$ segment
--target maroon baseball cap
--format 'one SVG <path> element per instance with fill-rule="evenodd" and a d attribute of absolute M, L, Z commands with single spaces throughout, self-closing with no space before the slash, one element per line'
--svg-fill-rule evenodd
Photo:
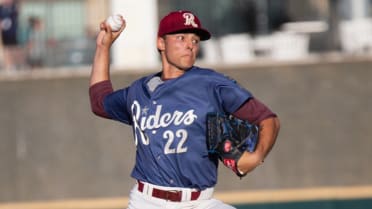
<path fill-rule="evenodd" d="M 159 37 L 163 36 L 167 34 L 182 33 L 191 32 L 197 34 L 200 38 L 202 40 L 206 40 L 210 39 L 211 35 L 208 30 L 207 30 L 203 28 L 202 27 L 201 23 L 198 17 L 191 12 L 189 11 L 183 11 L 182 10 L 178 11 L 170 12 L 169 14 L 162 18 L 159 25 L 158 36 Z"/>

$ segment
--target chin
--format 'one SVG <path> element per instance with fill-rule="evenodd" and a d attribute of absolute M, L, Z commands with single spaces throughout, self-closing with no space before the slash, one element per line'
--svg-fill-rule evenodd
<path fill-rule="evenodd" d="M 182 66 L 181 69 L 185 71 L 186 71 L 192 68 L 194 66 L 192 65 L 185 65 L 187 66 Z"/>

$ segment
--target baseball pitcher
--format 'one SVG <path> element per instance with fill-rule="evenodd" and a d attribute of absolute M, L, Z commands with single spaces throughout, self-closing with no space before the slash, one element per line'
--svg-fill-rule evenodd
<path fill-rule="evenodd" d="M 203 68 L 193 65 L 200 49 L 200 41 L 210 40 L 211 34 L 202 25 L 198 17 L 190 11 L 174 11 L 165 16 L 160 22 L 158 30 L 157 45 L 163 68 L 157 72 L 136 80 L 129 86 L 114 90 L 110 81 L 110 47 L 125 28 L 125 20 L 121 17 L 123 23 L 119 31 L 113 31 L 109 24 L 102 21 L 96 43 L 96 50 L 92 68 L 89 90 L 92 110 L 96 115 L 130 125 L 133 129 L 136 152 L 136 160 L 131 176 L 137 181 L 130 194 L 128 209 L 192 208 L 199 209 L 230 209 L 235 208 L 212 197 L 217 180 L 217 173 L 219 161 L 241 178 L 262 163 L 275 143 L 279 130 L 279 121 L 277 115 L 244 88 L 235 81 L 212 69 Z"/>

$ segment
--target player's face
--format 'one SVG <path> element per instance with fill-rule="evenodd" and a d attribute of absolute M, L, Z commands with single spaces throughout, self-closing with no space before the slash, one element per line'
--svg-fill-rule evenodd
<path fill-rule="evenodd" d="M 200 38 L 196 34 L 190 33 L 180 33 L 178 34 L 174 34 L 166 35 L 164 39 L 164 54 L 167 62 L 177 68 L 182 70 L 186 70 L 190 68 L 194 65 L 200 47 L 199 42 L 200 44 Z"/>

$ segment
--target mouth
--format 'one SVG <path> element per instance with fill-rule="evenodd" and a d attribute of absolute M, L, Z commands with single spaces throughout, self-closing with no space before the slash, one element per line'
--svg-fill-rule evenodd
<path fill-rule="evenodd" d="M 186 53 L 188 54 L 184 54 L 183 57 L 191 57 L 192 59 L 193 55 L 192 53 Z"/>

